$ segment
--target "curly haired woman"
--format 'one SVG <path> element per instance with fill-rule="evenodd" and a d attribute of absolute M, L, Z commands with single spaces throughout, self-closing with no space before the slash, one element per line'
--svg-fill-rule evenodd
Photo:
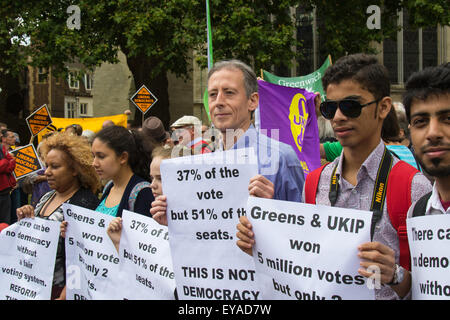
<path fill-rule="evenodd" d="M 49 185 L 52 190 L 42 196 L 35 208 L 30 205 L 26 205 L 17 209 L 17 216 L 19 220 L 26 217 L 35 217 L 62 222 L 63 218 L 62 203 L 68 203 L 83 207 L 92 210 L 96 208 L 99 202 L 98 197 L 94 194 L 100 189 L 100 182 L 97 174 L 91 165 L 93 159 L 89 144 L 81 137 L 60 133 L 56 133 L 45 140 L 40 148 L 41 154 L 46 165 L 45 175 Z M 65 285 L 65 266 L 64 239 L 60 237 L 58 245 L 53 282 L 52 295 L 52 299 L 64 299 L 65 293 L 64 287 Z"/>

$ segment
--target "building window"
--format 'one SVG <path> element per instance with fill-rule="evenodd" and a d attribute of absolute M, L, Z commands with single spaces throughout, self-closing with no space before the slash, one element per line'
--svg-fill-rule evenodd
<path fill-rule="evenodd" d="M 88 103 L 80 103 L 80 109 L 79 113 L 81 116 L 85 116 L 88 115 Z"/>
<path fill-rule="evenodd" d="M 403 85 L 414 72 L 421 70 L 429 66 L 434 66 L 438 65 L 438 45 L 437 28 L 432 28 L 418 29 L 414 28 L 407 23 L 409 18 L 407 10 L 400 11 L 398 25 L 403 28 L 399 31 L 398 30 L 396 39 L 385 39 L 383 42 L 383 63 L 389 71 L 390 80 L 392 84 L 396 84 Z"/>
<path fill-rule="evenodd" d="M 68 118 L 76 118 L 76 101 L 66 101 L 65 108 L 65 117 Z"/>
<path fill-rule="evenodd" d="M 48 76 L 47 69 L 45 68 L 38 68 L 38 83 L 46 83 L 47 81 Z"/>
<path fill-rule="evenodd" d="M 93 78 L 92 74 L 86 73 L 84 76 L 85 89 L 88 90 L 92 90 L 93 82 Z"/>
<path fill-rule="evenodd" d="M 68 75 L 68 80 L 69 88 L 72 89 L 79 89 L 79 85 L 78 72 L 74 71 L 70 71 Z"/>

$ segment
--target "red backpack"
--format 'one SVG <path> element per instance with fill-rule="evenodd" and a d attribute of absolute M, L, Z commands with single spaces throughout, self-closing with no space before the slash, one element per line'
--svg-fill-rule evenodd
<path fill-rule="evenodd" d="M 400 258 L 400 265 L 406 269 L 411 271 L 410 253 L 409 249 L 406 225 L 406 218 L 408 210 L 411 205 L 411 185 L 414 175 L 420 171 L 403 161 L 398 161 L 392 168 L 389 174 L 386 195 L 386 200 L 387 210 L 390 217 L 391 223 L 397 232 L 399 240 Z M 309 204 L 315 204 L 317 189 L 321 173 L 328 163 L 307 174 L 305 182 L 305 202 Z"/>

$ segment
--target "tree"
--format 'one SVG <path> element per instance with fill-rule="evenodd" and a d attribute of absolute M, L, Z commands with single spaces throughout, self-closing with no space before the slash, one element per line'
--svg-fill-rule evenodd
<path fill-rule="evenodd" d="M 72 4 L 72 0 L 3 0 L 0 9 L 0 83 L 5 74 L 19 75 L 27 65 L 39 67 L 53 67 L 56 74 L 64 75 L 66 63 L 77 61 L 91 69 L 105 62 L 117 62 L 117 54 L 119 50 L 125 53 L 128 65 L 133 76 L 136 88 L 144 84 L 158 97 L 158 108 L 153 108 L 146 114 L 158 116 L 167 127 L 169 123 L 168 72 L 187 79 L 192 65 L 191 57 L 193 50 L 205 54 L 206 31 L 205 0 L 79 0 L 81 29 L 68 29 L 68 18 L 72 15 L 66 11 Z M 289 8 L 300 3 L 294 0 L 210 0 L 213 35 L 214 61 L 225 58 L 238 58 L 251 64 L 256 70 L 274 65 L 290 65 L 290 61 L 299 55 L 290 48 L 302 45 L 293 38 L 295 27 Z M 412 13 L 411 17 L 417 25 L 449 24 L 449 3 L 445 0 L 438 0 L 430 4 L 422 0 L 380 1 L 382 25 L 381 30 L 369 30 L 366 26 L 366 8 L 375 2 L 370 0 L 348 1 L 303 0 L 301 6 L 315 8 L 321 21 L 319 30 L 323 48 L 333 55 L 333 59 L 348 53 L 370 51 L 370 41 L 379 41 L 395 33 L 397 10 L 405 5 Z M 201 64 L 206 67 L 206 58 L 199 57 Z"/>
<path fill-rule="evenodd" d="M 125 53 L 130 71 L 133 75 L 136 88 L 144 84 L 158 97 L 158 108 L 152 108 L 146 115 L 157 115 L 167 126 L 169 122 L 169 110 L 167 73 L 171 72 L 180 77 L 188 77 L 192 62 L 190 58 L 193 50 L 201 51 L 206 41 L 205 2 L 201 0 L 169 0 L 163 1 L 149 0 L 137 1 L 115 0 L 80 0 L 78 4 L 81 14 L 81 28 L 70 30 L 66 23 L 69 16 L 66 10 L 71 5 L 70 1 L 43 0 L 38 2 L 27 0 L 20 1 L 8 0 L 6 6 L 0 11 L 12 24 L 3 26 L 1 32 L 5 35 L 3 43 L 7 43 L 6 39 L 16 37 L 11 49 L 7 49 L 9 59 L 0 68 L 14 72 L 27 65 L 46 67 L 52 66 L 56 73 L 64 73 L 66 63 L 77 60 L 90 69 L 104 62 L 116 62 L 118 49 Z M 213 0 L 211 4 L 213 14 L 215 38 L 214 48 L 216 57 L 240 57 L 247 61 L 253 61 L 256 66 L 271 64 L 271 60 L 288 61 L 295 54 L 287 50 L 292 40 L 293 24 L 288 13 L 288 5 L 293 5 L 295 1 L 277 0 L 268 5 L 266 0 L 259 0 L 251 2 Z M 26 46 L 20 45 L 19 39 L 30 39 L 30 45 Z"/>

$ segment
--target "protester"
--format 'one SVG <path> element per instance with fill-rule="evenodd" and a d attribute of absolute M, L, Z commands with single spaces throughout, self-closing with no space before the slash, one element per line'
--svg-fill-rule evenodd
<path fill-rule="evenodd" d="M 257 132 L 251 122 L 253 114 L 259 104 L 258 85 L 256 75 L 249 66 L 238 60 L 217 62 L 208 73 L 208 100 L 211 118 L 214 127 L 222 133 L 220 145 L 220 150 L 238 149 L 248 147 L 253 147 L 258 156 L 258 175 L 252 178 L 249 183 L 249 194 L 253 196 L 300 202 L 304 178 L 303 171 L 299 160 L 292 147 L 277 141 Z M 166 221 L 167 198 L 163 195 L 157 197 L 152 204 L 151 214 L 155 220 L 161 223 Z"/>
<path fill-rule="evenodd" d="M 8 151 L 12 151 L 14 146 L 16 145 L 16 137 L 13 131 L 12 131 L 8 129 L 4 129 L 1 131 L 2 135 L 2 145 L 4 145 Z"/>
<path fill-rule="evenodd" d="M 424 175 L 409 165 L 389 155 L 381 138 L 383 122 L 390 112 L 392 104 L 388 74 L 386 68 L 379 64 L 376 57 L 363 54 L 356 54 L 343 57 L 327 70 L 322 79 L 327 98 L 321 105 L 321 113 L 330 120 L 337 138 L 343 146 L 343 153 L 329 165 L 323 166 L 308 174 L 302 196 L 306 203 L 374 211 L 373 230 L 371 242 L 361 244 L 357 243 L 350 250 L 358 249 L 358 255 L 361 260 L 358 273 L 369 278 L 374 274 L 365 270 L 370 266 L 377 266 L 380 271 L 379 277 L 382 287 L 375 289 L 375 299 L 388 299 L 409 298 L 411 283 L 410 272 L 399 265 L 400 261 L 407 263 L 403 260 L 409 253 L 399 250 L 408 238 L 399 236 L 390 219 L 392 204 L 383 198 L 381 202 L 371 201 L 375 187 L 378 191 L 380 183 L 387 185 L 386 199 L 394 199 L 400 203 L 409 197 L 413 202 L 431 190 L 431 185 Z M 255 237 L 251 225 L 246 217 L 242 216 L 237 227 L 238 247 L 251 255 Z M 397 216 L 401 226 L 405 227 L 405 217 L 410 203 L 397 212 L 403 214 Z M 387 162 L 390 172 L 385 169 L 378 175 L 379 168 Z"/>
<path fill-rule="evenodd" d="M 68 134 L 80 136 L 82 135 L 83 129 L 81 125 L 77 124 L 73 124 L 66 127 L 64 132 Z"/>
<path fill-rule="evenodd" d="M 416 156 L 423 170 L 434 178 L 433 188 L 431 192 L 412 205 L 408 213 L 408 217 L 412 217 L 415 207 L 422 209 L 417 215 L 449 214 L 450 200 L 450 124 L 449 120 L 450 110 L 450 62 L 436 67 L 430 67 L 411 75 L 405 86 L 406 91 L 403 99 L 407 117 L 410 124 L 410 132 L 412 143 L 416 152 Z M 422 206 L 417 205 L 422 202 Z"/>
<path fill-rule="evenodd" d="M 62 206 L 63 203 L 68 203 L 86 208 L 91 210 L 96 208 L 98 204 L 98 199 L 94 194 L 100 186 L 98 177 L 91 165 L 92 161 L 92 155 L 88 146 L 83 138 L 62 133 L 57 133 L 44 140 L 40 148 L 41 154 L 45 161 L 46 169 L 45 174 L 49 185 L 52 190 L 44 195 L 40 200 L 34 209 L 30 204 L 17 209 L 17 216 L 19 220 L 28 217 L 39 217 L 45 219 L 62 222 L 64 218 Z M 52 295 L 52 299 L 65 299 L 65 265 L 64 240 L 61 236 L 58 243 L 53 282 Z"/>
<path fill-rule="evenodd" d="M 391 110 L 386 118 L 383 122 L 381 137 L 388 149 L 395 157 L 408 163 L 417 169 L 420 169 L 417 163 L 413 153 L 408 147 L 403 144 L 404 138 L 403 134 L 401 134 L 399 122 L 397 118 L 397 111 L 392 107 Z M 341 155 L 343 148 L 340 142 L 336 141 L 337 142 L 328 142 L 321 144 L 320 148 L 321 158 L 327 161 L 332 161 Z"/>
<path fill-rule="evenodd" d="M 166 131 L 162 122 L 159 118 L 153 116 L 146 118 L 142 126 L 142 133 L 151 140 L 152 143 L 156 146 L 162 146 L 169 147 L 173 146 L 173 142 L 170 136 L 169 132 Z"/>
<path fill-rule="evenodd" d="M 16 181 L 14 177 L 13 172 L 15 168 L 16 163 L 14 157 L 8 152 L 9 145 L 3 142 L 3 141 L 7 142 L 3 136 L 8 133 L 7 129 L 2 129 L 2 144 L 0 146 L 0 223 L 4 223 L 11 224 L 11 216 L 10 212 L 11 208 L 11 199 L 10 194 L 13 189 L 16 185 Z"/>
<path fill-rule="evenodd" d="M 172 124 L 171 128 L 179 145 L 185 146 L 191 149 L 191 154 L 200 154 L 209 153 L 213 150 L 209 147 L 209 143 L 205 141 L 202 137 L 202 131 L 201 133 L 202 123 L 198 118 L 194 116 L 183 116 Z"/>
<path fill-rule="evenodd" d="M 155 198 L 163 194 L 162 189 L 162 185 L 160 169 L 160 165 L 163 159 L 170 159 L 174 155 L 180 153 L 175 150 L 180 148 L 178 147 L 170 148 L 166 148 L 159 146 L 154 149 L 152 153 L 152 159 L 150 167 L 151 189 L 152 193 Z M 120 239 L 122 228 L 122 218 L 117 217 L 111 221 L 108 227 L 107 232 L 118 252 L 119 250 Z M 164 221 L 163 224 L 167 225 L 167 221 Z"/>
<path fill-rule="evenodd" d="M 154 198 L 151 192 L 149 180 L 150 151 L 145 144 L 141 134 L 137 131 L 132 130 L 130 131 L 120 126 L 112 126 L 101 130 L 97 134 L 92 145 L 92 151 L 94 159 L 92 164 L 101 179 L 112 181 L 105 186 L 101 200 L 101 202 L 96 210 L 100 212 L 114 216 L 121 217 L 124 209 L 149 216 L 150 205 Z"/>
<path fill-rule="evenodd" d="M 87 129 L 85 131 L 84 129 L 81 135 L 81 136 L 86 139 L 87 142 L 91 145 L 95 136 L 95 132 L 91 130 Z"/>
<path fill-rule="evenodd" d="M 104 129 L 111 126 L 113 126 L 116 124 L 113 121 L 108 119 L 109 120 L 105 120 L 102 124 L 102 129 Z"/>

